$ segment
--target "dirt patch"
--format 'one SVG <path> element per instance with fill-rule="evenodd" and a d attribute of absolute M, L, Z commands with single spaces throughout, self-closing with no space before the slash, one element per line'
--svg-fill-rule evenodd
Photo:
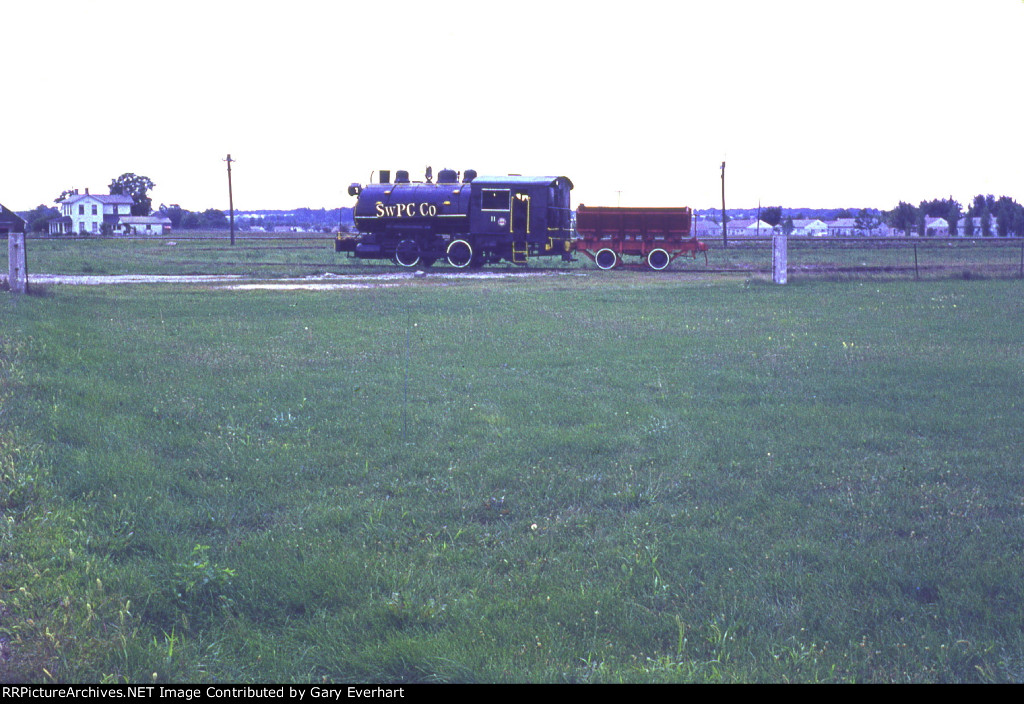
<path fill-rule="evenodd" d="M 145 283 L 217 283 L 246 278 L 240 275 L 73 275 L 29 274 L 29 284 L 93 285 L 119 285 Z"/>
<path fill-rule="evenodd" d="M 30 284 L 48 284 L 94 286 L 110 286 L 134 284 L 207 284 L 219 289 L 243 290 L 353 290 L 394 286 L 416 281 L 438 283 L 459 280 L 494 280 L 531 277 L 572 276 L 586 275 L 579 272 L 489 272 L 485 271 L 463 272 L 402 272 L 371 274 L 343 275 L 329 273 L 300 278 L 263 279 L 240 275 L 70 275 L 38 274 L 30 275 Z"/>

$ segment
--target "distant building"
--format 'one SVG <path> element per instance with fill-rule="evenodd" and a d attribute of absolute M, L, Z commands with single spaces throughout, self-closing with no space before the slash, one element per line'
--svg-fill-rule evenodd
<path fill-rule="evenodd" d="M 694 223 L 694 235 L 699 238 L 703 238 L 718 237 L 722 236 L 723 230 L 720 223 L 710 220 L 696 220 Z"/>
<path fill-rule="evenodd" d="M 26 221 L 18 215 L 1 204 L 0 205 L 0 235 L 5 236 L 10 233 L 24 233 L 26 230 Z"/>
<path fill-rule="evenodd" d="M 947 220 L 943 218 L 933 217 L 925 217 L 925 236 L 934 237 L 949 237 L 949 225 Z"/>
<path fill-rule="evenodd" d="M 168 217 L 146 216 L 121 216 L 117 225 L 117 231 L 122 234 L 127 235 L 165 235 L 171 233 L 172 225 L 171 221 Z"/>
<path fill-rule="evenodd" d="M 832 220 L 827 223 L 828 231 L 828 235 L 841 237 L 846 236 L 852 236 L 855 234 L 856 222 L 854 218 L 841 218 Z"/>
<path fill-rule="evenodd" d="M 793 230 L 791 234 L 795 236 L 823 236 L 829 234 L 829 228 L 827 224 L 819 219 L 797 219 L 793 221 Z"/>
<path fill-rule="evenodd" d="M 982 225 L 982 217 L 974 217 L 970 218 L 971 228 L 971 236 L 978 237 L 983 236 Z M 989 215 L 989 236 L 998 236 L 998 225 L 995 216 Z M 967 236 L 968 217 L 963 217 L 958 222 L 958 234 L 961 236 Z"/>
<path fill-rule="evenodd" d="M 866 236 L 890 236 L 897 233 L 879 219 L 876 223 L 875 226 L 869 229 L 859 225 L 856 218 L 840 218 L 826 223 L 828 229 L 827 234 L 831 236 L 843 237 Z"/>
<path fill-rule="evenodd" d="M 771 236 L 774 227 L 762 221 L 755 219 L 736 219 L 728 222 L 726 227 L 728 236 L 732 237 L 736 236 L 743 237 Z"/>
<path fill-rule="evenodd" d="M 76 193 L 66 197 L 60 204 L 61 216 L 49 221 L 49 234 L 101 234 L 107 224 L 107 230 L 112 232 L 117 228 L 119 219 L 123 216 L 131 216 L 132 197 L 122 195 L 92 195 L 87 188 L 84 195 Z"/>

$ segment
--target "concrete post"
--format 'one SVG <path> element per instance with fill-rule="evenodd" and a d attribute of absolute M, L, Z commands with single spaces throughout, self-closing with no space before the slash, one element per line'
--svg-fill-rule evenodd
<path fill-rule="evenodd" d="M 787 254 L 788 237 L 783 234 L 778 234 L 773 236 L 772 240 L 773 260 L 773 281 L 777 284 L 787 284 L 788 267 Z"/>
<path fill-rule="evenodd" d="M 8 235 L 9 281 L 10 290 L 15 293 L 28 293 L 28 284 L 25 245 L 25 233 L 11 232 Z"/>

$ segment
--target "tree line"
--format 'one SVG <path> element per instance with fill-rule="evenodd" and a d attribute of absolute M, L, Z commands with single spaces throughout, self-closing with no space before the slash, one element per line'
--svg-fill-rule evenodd
<path fill-rule="evenodd" d="M 921 236 L 929 236 L 926 218 L 943 218 L 948 224 L 950 236 L 978 237 L 1003 236 L 1024 236 L 1024 207 L 1006 195 L 996 198 L 992 195 L 978 194 L 965 210 L 954 198 L 923 201 L 917 206 L 901 201 L 893 210 L 883 213 L 887 223 L 892 227 L 909 233 L 914 232 Z M 975 218 L 979 219 L 978 224 L 973 223 Z M 961 228 L 960 221 L 966 218 Z"/>
<path fill-rule="evenodd" d="M 927 226 L 927 218 L 943 218 L 948 224 L 949 236 L 1024 236 L 1024 207 L 1009 197 L 978 194 L 966 209 L 953 198 L 922 201 L 916 206 L 902 201 L 892 210 L 861 209 L 856 212 L 844 209 L 832 211 L 832 219 L 850 218 L 856 220 L 856 228 L 870 233 L 883 222 L 894 229 L 923 236 L 934 234 Z M 333 210 L 301 208 L 293 211 L 260 211 L 261 218 L 239 218 L 236 224 L 241 231 L 253 227 L 270 228 L 278 224 L 328 232 L 340 223 L 342 208 Z M 227 230 L 231 224 L 224 211 L 211 208 L 200 212 L 189 211 L 176 204 L 168 205 L 161 204 L 156 214 L 171 221 L 172 230 Z M 131 215 L 151 215 L 152 201 L 148 193 L 156 186 L 150 178 L 132 173 L 125 173 L 110 182 L 109 191 L 111 195 L 126 195 L 132 197 Z M 798 220 L 805 217 L 804 212 L 787 211 L 779 205 L 758 208 L 760 220 L 773 227 L 779 226 L 785 231 L 792 231 L 794 215 Z M 30 232 L 40 233 L 48 230 L 50 220 L 60 216 L 58 208 L 39 205 L 35 210 L 19 213 L 26 221 Z M 58 206 L 68 197 L 78 192 L 66 189 L 54 200 Z M 960 219 L 967 218 L 961 228 Z"/>
<path fill-rule="evenodd" d="M 229 217 L 224 211 L 212 208 L 201 211 L 190 211 L 177 204 L 166 205 L 162 203 L 154 213 L 149 193 L 156 185 L 148 177 L 128 172 L 112 180 L 108 187 L 110 195 L 126 195 L 132 198 L 131 214 L 137 216 L 155 215 L 170 220 L 172 230 L 227 230 L 230 226 Z M 308 231 L 329 232 L 340 223 L 343 209 L 319 209 L 301 208 L 290 211 L 260 211 L 260 217 L 236 217 L 236 227 L 243 231 L 254 227 L 269 228 L 279 225 L 295 226 Z M 48 233 L 50 221 L 61 216 L 60 207 L 66 199 L 79 195 L 77 189 L 65 189 L 54 201 L 57 207 L 42 204 L 33 210 L 18 213 L 26 221 L 29 233 Z M 104 223 L 105 232 L 110 228 Z"/>
<path fill-rule="evenodd" d="M 901 201 L 893 210 L 883 211 L 864 209 L 856 211 L 845 209 L 830 211 L 831 219 L 853 219 L 858 230 L 870 232 L 883 223 L 894 229 L 921 236 L 930 236 L 936 233 L 927 226 L 928 218 L 943 218 L 948 224 L 949 236 L 979 237 L 1000 236 L 1024 236 L 1024 207 L 1008 196 L 981 195 L 976 196 L 966 209 L 953 198 L 921 201 L 917 206 Z M 788 211 L 778 205 L 759 208 L 760 220 L 773 227 L 778 226 L 784 231 L 793 231 L 793 218 L 800 219 L 805 218 L 805 212 Z M 966 218 L 961 227 L 960 220 Z"/>

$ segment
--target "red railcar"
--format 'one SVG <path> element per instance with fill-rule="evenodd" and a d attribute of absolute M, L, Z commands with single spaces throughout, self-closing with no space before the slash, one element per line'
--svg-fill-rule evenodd
<path fill-rule="evenodd" d="M 704 252 L 707 261 L 707 245 L 692 235 L 693 218 L 691 208 L 641 208 L 589 207 L 580 205 L 576 213 L 576 230 L 579 236 L 575 243 L 576 249 L 595 262 L 600 269 L 607 270 L 625 264 L 624 256 L 639 256 L 651 269 L 662 270 L 681 255 L 689 253 L 695 258 L 697 252 Z"/>

